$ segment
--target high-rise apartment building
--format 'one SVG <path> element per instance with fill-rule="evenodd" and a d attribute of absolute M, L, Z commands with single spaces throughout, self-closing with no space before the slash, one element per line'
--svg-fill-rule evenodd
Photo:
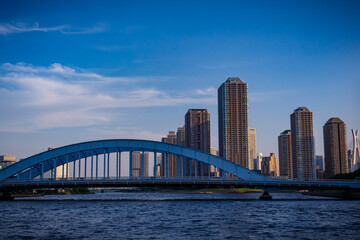
<path fill-rule="evenodd" d="M 262 157 L 261 168 L 261 173 L 266 176 L 270 176 L 274 177 L 279 176 L 279 170 L 278 165 L 277 158 L 274 153 L 270 153 L 270 156 L 266 157 Z"/>
<path fill-rule="evenodd" d="M 177 158 L 176 156 L 164 153 L 160 155 L 162 155 L 160 171 L 160 175 L 163 176 L 177 176 Z M 167 136 L 167 137 L 162 138 L 162 142 L 172 144 L 176 144 L 177 137 L 174 131 L 169 131 L 169 133 Z"/>
<path fill-rule="evenodd" d="M 249 138 L 250 156 L 250 164 L 249 168 L 250 170 L 254 170 L 255 169 L 254 165 L 257 157 L 256 140 L 256 129 L 252 128 L 249 128 Z"/>
<path fill-rule="evenodd" d="M 292 159 L 292 178 L 298 178 L 310 180 L 312 179 L 316 179 L 315 164 L 315 149 L 314 126 L 313 113 L 309 109 L 305 107 L 300 107 L 295 109 L 290 118 L 291 120 L 291 137 Z"/>
<path fill-rule="evenodd" d="M 284 176 L 291 177 L 292 173 L 292 163 L 291 142 L 291 131 L 289 130 L 284 130 L 278 137 L 278 141 L 279 161 L 279 172 L 280 176 Z"/>
<path fill-rule="evenodd" d="M 250 164 L 249 141 L 249 113 L 248 90 L 248 84 L 239 78 L 237 77 L 230 77 L 218 88 L 218 108 L 219 130 L 219 156 L 241 165 L 248 168 Z"/>
<path fill-rule="evenodd" d="M 185 146 L 195 149 L 210 153 L 210 114 L 207 109 L 189 109 L 185 116 Z M 195 169 L 197 176 L 208 176 L 209 172 L 209 165 L 200 162 L 196 162 L 185 158 L 184 165 L 184 176 L 195 176 Z"/>
<path fill-rule="evenodd" d="M 141 176 L 148 177 L 149 175 L 149 153 L 147 152 L 142 153 L 142 152 L 141 152 L 136 151 L 132 152 L 132 176 L 135 177 L 143 177 Z M 142 159 L 144 157 L 144 164 L 142 164 Z"/>
<path fill-rule="evenodd" d="M 346 124 L 339 118 L 335 117 L 328 120 L 323 127 L 324 142 L 325 164 L 325 177 L 329 178 L 337 174 L 348 173 L 348 164 L 347 147 L 346 128 Z"/>

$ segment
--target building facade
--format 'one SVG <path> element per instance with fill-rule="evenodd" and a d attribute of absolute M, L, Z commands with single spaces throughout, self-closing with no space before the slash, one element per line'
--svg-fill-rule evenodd
<path fill-rule="evenodd" d="M 324 163 L 323 156 L 321 155 L 316 155 L 315 160 L 316 158 L 316 167 L 321 170 L 322 170 L 326 169 L 324 167 Z"/>
<path fill-rule="evenodd" d="M 313 113 L 309 109 L 305 107 L 300 107 L 295 109 L 290 118 L 291 120 L 291 137 L 292 159 L 292 178 L 298 178 L 307 180 L 311 180 L 316 179 L 315 164 L 315 149 L 314 126 Z"/>
<path fill-rule="evenodd" d="M 1 170 L 15 163 L 16 163 L 16 156 L 14 155 L 1 155 L 0 158 L 0 170 Z"/>
<path fill-rule="evenodd" d="M 254 165 L 257 157 L 256 138 L 256 129 L 252 128 L 249 128 L 249 142 L 250 164 L 249 169 L 254 171 L 255 167 Z"/>
<path fill-rule="evenodd" d="M 148 177 L 149 175 L 149 153 L 147 152 L 141 152 L 135 151 L 133 152 L 132 153 L 132 176 L 135 177 L 143 177 L 141 176 Z M 144 164 L 142 164 L 142 159 L 144 156 Z"/>
<path fill-rule="evenodd" d="M 280 176 L 289 177 L 291 178 L 292 174 L 292 163 L 291 142 L 291 131 L 289 130 L 284 130 L 278 137 L 278 141 L 279 161 L 279 172 Z"/>
<path fill-rule="evenodd" d="M 323 127 L 324 144 L 325 162 L 325 177 L 329 178 L 337 174 L 348 173 L 348 166 L 347 145 L 346 128 L 346 124 L 339 118 L 335 117 L 328 120 Z"/>
<path fill-rule="evenodd" d="M 176 136 L 177 136 L 176 144 L 181 146 L 185 146 L 185 126 L 181 127 L 180 126 L 177 130 Z"/>
<path fill-rule="evenodd" d="M 239 78 L 237 77 L 233 78 L 229 77 L 218 89 L 218 108 L 219 130 L 219 153 L 220 157 L 224 158 L 248 168 L 249 168 L 250 164 L 249 141 L 249 113 L 248 90 L 248 84 Z"/>
<path fill-rule="evenodd" d="M 162 156 L 160 166 L 160 175 L 163 176 L 170 176 L 172 177 L 177 176 L 177 156 L 172 155 L 164 153 L 160 155 Z M 162 142 L 172 144 L 176 144 L 177 142 L 177 137 L 174 131 L 169 131 L 169 133 L 167 136 L 167 137 L 162 138 Z"/>
<path fill-rule="evenodd" d="M 261 174 L 265 175 L 266 176 L 276 177 L 279 176 L 279 170 L 278 165 L 277 158 L 274 153 L 270 153 L 270 156 L 266 157 L 262 157 L 261 168 Z"/>
<path fill-rule="evenodd" d="M 258 153 L 257 156 L 256 161 L 254 163 L 254 170 L 259 171 L 261 174 L 261 169 L 262 159 L 263 155 L 262 157 L 262 153 Z"/>
<path fill-rule="evenodd" d="M 185 146 L 195 149 L 210 153 L 210 114 L 207 109 L 189 109 L 185 116 Z M 196 162 L 188 159 L 185 159 L 184 164 L 184 176 L 208 176 L 209 172 L 209 165 L 200 162 Z"/>

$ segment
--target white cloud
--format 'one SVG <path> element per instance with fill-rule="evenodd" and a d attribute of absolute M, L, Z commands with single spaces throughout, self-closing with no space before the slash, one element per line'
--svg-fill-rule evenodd
<path fill-rule="evenodd" d="M 204 94 L 213 90 L 207 89 L 203 94 L 200 90 L 195 93 L 183 94 L 168 93 L 153 87 L 147 88 L 138 86 L 141 81 L 146 81 L 153 78 L 147 77 L 110 77 L 87 71 L 83 69 L 73 68 L 56 63 L 46 67 L 21 63 L 15 64 L 5 63 L 0 66 L 0 111 L 5 113 L 0 120 L 0 131 L 32 131 L 42 129 L 61 127 L 72 127 L 102 125 L 110 121 L 116 121 L 114 113 L 119 112 L 120 109 L 165 106 L 172 106 L 196 103 L 215 104 L 216 100 L 214 96 Z"/>
<path fill-rule="evenodd" d="M 34 32 L 59 32 L 63 34 L 88 34 L 102 32 L 106 30 L 106 29 L 105 25 L 101 24 L 88 28 L 80 28 L 74 27 L 67 25 L 62 25 L 51 27 L 41 27 L 40 28 L 39 23 L 35 22 L 32 26 L 26 23 L 6 23 L 0 24 L 0 35 L 5 35 L 17 33 Z"/>
<path fill-rule="evenodd" d="M 212 87 L 210 87 L 206 89 L 200 89 L 196 90 L 196 93 L 202 95 L 213 95 L 213 96 L 217 95 L 217 89 Z"/>

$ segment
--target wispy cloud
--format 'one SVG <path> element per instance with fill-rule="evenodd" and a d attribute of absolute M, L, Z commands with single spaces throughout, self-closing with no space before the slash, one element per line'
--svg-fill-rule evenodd
<path fill-rule="evenodd" d="M 196 90 L 196 93 L 202 95 L 211 95 L 215 96 L 217 93 L 217 92 L 216 88 L 210 87 L 206 89 L 200 89 Z"/>
<path fill-rule="evenodd" d="M 172 106 L 196 103 L 212 104 L 216 102 L 214 96 L 206 92 L 212 90 L 199 91 L 180 94 L 169 93 L 153 87 L 139 87 L 139 83 L 150 81 L 152 77 L 110 77 L 78 68 L 73 68 L 56 63 L 46 67 L 21 63 L 15 64 L 5 63 L 0 66 L 0 111 L 9 113 L 0 119 L 0 131 L 30 131 L 47 128 L 87 126 L 100 125 L 114 120 L 114 111 L 118 113 L 119 109 L 149 107 Z"/>
<path fill-rule="evenodd" d="M 82 28 L 65 25 L 54 26 L 52 27 L 40 26 L 38 22 L 35 22 L 35 23 L 31 25 L 26 23 L 0 23 L 0 35 L 5 35 L 17 33 L 34 32 L 59 32 L 63 34 L 90 34 L 94 33 L 103 32 L 106 30 L 106 26 L 102 24 L 97 25 L 89 28 Z"/>

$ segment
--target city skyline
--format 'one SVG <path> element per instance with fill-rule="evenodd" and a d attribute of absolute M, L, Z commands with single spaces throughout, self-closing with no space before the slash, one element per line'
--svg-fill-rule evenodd
<path fill-rule="evenodd" d="M 262 3 L 260 7 L 251 3 L 241 2 L 234 5 L 211 3 L 202 11 L 202 4 L 195 3 L 190 10 L 187 3 L 174 9 L 172 3 L 134 4 L 115 3 L 116 11 L 106 10 L 100 6 L 79 1 L 70 7 L 65 3 L 36 2 L 32 4 L 20 1 L 15 7 L 9 2 L 0 2 L 0 109 L 3 113 L 0 120 L 0 154 L 14 154 L 19 159 L 44 151 L 49 147 L 58 147 L 81 141 L 111 138 L 136 138 L 158 140 L 170 130 L 183 125 L 183 113 L 192 108 L 207 108 L 211 114 L 211 146 L 218 148 L 218 128 L 216 90 L 228 77 L 239 77 L 249 84 L 249 127 L 257 130 L 257 151 L 267 157 L 272 151 L 278 156 L 277 136 L 285 129 L 290 129 L 289 116 L 296 107 L 305 106 L 314 111 L 314 120 L 316 155 L 323 155 L 322 127 L 329 118 L 335 116 L 341 118 L 347 125 L 348 146 L 352 144 L 350 129 L 359 129 L 360 117 L 356 107 L 359 101 L 359 44 L 360 34 L 358 29 L 359 17 L 356 13 L 360 3 L 350 1 L 346 3 L 328 2 L 326 10 L 321 3 Z M 242 10 L 247 14 L 228 15 L 231 10 Z M 78 15 L 68 13 L 85 9 Z M 136 12 L 136 18 L 131 16 Z"/>

